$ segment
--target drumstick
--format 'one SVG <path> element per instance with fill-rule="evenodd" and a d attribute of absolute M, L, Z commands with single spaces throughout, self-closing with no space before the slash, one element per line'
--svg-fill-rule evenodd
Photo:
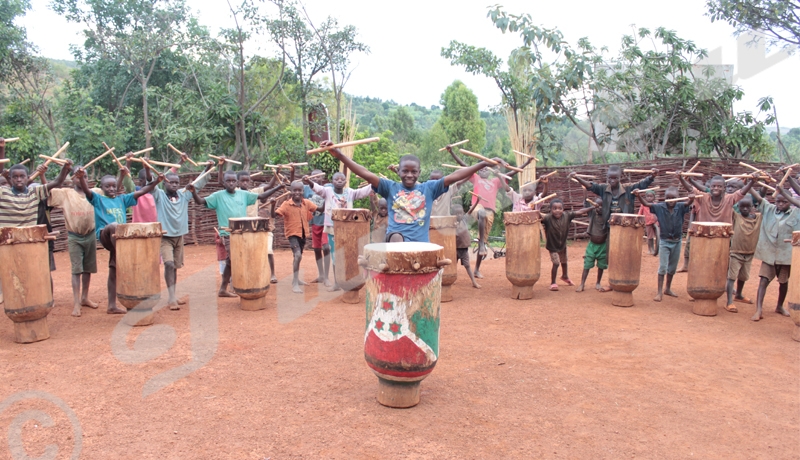
<path fill-rule="evenodd" d="M 324 177 L 326 173 L 322 172 L 320 173 L 315 174 L 307 177 L 310 179 L 318 177 Z"/>
<path fill-rule="evenodd" d="M 208 170 L 199 175 L 191 184 L 194 185 L 201 179 L 215 170 L 216 170 L 216 165 Z"/>
<path fill-rule="evenodd" d="M 152 160 L 147 160 L 147 162 L 151 165 L 156 165 L 160 166 L 169 167 L 180 168 L 181 166 L 180 164 L 176 164 L 157 161 L 150 159 Z M 139 158 L 131 158 L 131 161 L 142 162 L 146 160 Z"/>
<path fill-rule="evenodd" d="M 58 158 L 61 154 L 65 152 L 68 147 L 70 143 L 66 142 L 52 157 L 54 158 Z M 29 179 L 29 180 L 33 180 L 37 178 L 40 174 L 37 170 Z M 46 166 L 50 164 L 51 162 L 50 160 L 46 160 L 44 164 Z"/>
<path fill-rule="evenodd" d="M 28 158 L 18 164 L 23 165 L 24 165 L 28 163 L 29 161 L 30 163 L 30 159 Z"/>
<path fill-rule="evenodd" d="M 773 199 L 777 197 L 779 193 L 779 190 L 783 188 L 785 182 L 792 172 L 792 168 L 788 168 L 782 179 L 776 187 L 776 190 L 772 193 Z"/>
<path fill-rule="evenodd" d="M 641 190 L 639 190 L 639 193 L 644 193 L 650 191 L 655 191 L 661 189 L 659 188 L 661 187 L 657 186 L 652 188 Z"/>
<path fill-rule="evenodd" d="M 462 169 L 465 167 L 455 165 L 447 164 L 441 164 L 442 167 L 445 167 L 455 169 Z"/>
<path fill-rule="evenodd" d="M 305 152 L 308 154 L 314 154 L 327 151 L 333 149 L 337 149 L 352 146 L 360 145 L 379 141 L 381 139 L 378 137 L 372 137 L 374 138 L 369 138 L 341 143 L 328 146 L 329 147 L 323 147 L 312 149 Z"/>
<path fill-rule="evenodd" d="M 689 199 L 689 197 L 685 197 L 681 198 L 676 198 L 663 200 L 666 202 L 673 202 L 688 201 Z"/>
<path fill-rule="evenodd" d="M 596 176 L 593 175 L 579 174 L 576 173 L 574 176 L 583 178 L 592 179 L 596 179 Z"/>
<path fill-rule="evenodd" d="M 757 184 L 770 190 L 776 193 L 777 189 L 766 184 L 760 181 L 758 181 Z"/>
<path fill-rule="evenodd" d="M 513 179 L 512 177 L 506 175 L 501 173 L 497 170 L 496 169 L 492 169 L 493 172 L 497 175 L 509 181 Z"/>
<path fill-rule="evenodd" d="M 705 175 L 701 173 L 688 172 L 668 171 L 669 172 L 665 172 L 665 174 L 670 175 L 678 175 L 685 176 L 698 177 L 702 177 Z"/>
<path fill-rule="evenodd" d="M 513 153 L 518 154 L 524 157 L 526 157 L 533 160 L 535 162 L 539 161 L 538 160 L 535 156 L 532 156 L 519 151 L 513 150 L 512 151 Z"/>
<path fill-rule="evenodd" d="M 117 164 L 119 168 L 123 168 L 123 166 L 122 164 L 116 156 L 112 153 L 111 154 L 111 155 L 114 160 Z"/>
<path fill-rule="evenodd" d="M 84 165 L 83 169 L 85 169 L 92 165 L 94 163 L 98 161 L 114 151 L 116 149 L 114 148 L 107 149 L 108 150 L 85 165 Z"/>
<path fill-rule="evenodd" d="M 623 172 L 626 173 L 635 173 L 652 174 L 652 171 L 650 170 L 630 169 L 624 169 Z"/>
<path fill-rule="evenodd" d="M 537 179 L 540 180 L 545 179 L 551 176 L 558 174 L 558 171 L 553 171 L 543 176 L 541 176 Z"/>
<path fill-rule="evenodd" d="M 137 156 L 135 155 L 140 155 L 140 154 L 152 151 L 155 148 L 151 147 L 149 148 L 148 148 L 134 152 L 132 152 L 132 155 Z"/>
<path fill-rule="evenodd" d="M 499 164 L 499 163 L 493 160 L 476 153 L 463 149 L 461 149 L 460 152 L 461 153 L 486 162 L 490 164 L 495 166 Z M 503 165 L 508 169 L 519 172 L 524 172 L 524 170 L 520 168 L 514 167 L 510 165 Z"/>
<path fill-rule="evenodd" d="M 238 161 L 227 159 L 229 158 L 225 158 L 224 161 L 227 162 L 239 165 L 242 165 L 242 163 Z M 208 153 L 208 157 L 213 158 L 218 160 L 222 159 L 221 157 L 209 154 Z"/>
<path fill-rule="evenodd" d="M 701 163 L 701 161 L 697 161 L 694 166 L 693 166 L 686 172 L 693 172 Z"/>
<path fill-rule="evenodd" d="M 487 201 L 486 199 L 476 194 L 472 191 L 468 191 L 468 193 L 478 198 L 478 200 Z"/>
<path fill-rule="evenodd" d="M 589 226 L 591 224 L 582 221 L 574 220 L 571 222 L 585 226 Z"/>
<path fill-rule="evenodd" d="M 156 172 L 155 168 L 146 160 L 144 158 L 140 159 L 140 160 L 143 165 L 144 166 L 154 172 Z"/>
<path fill-rule="evenodd" d="M 17 137 L 13 137 L 15 138 L 9 138 L 5 139 L 5 141 L 6 143 L 15 142 L 19 140 L 21 138 Z"/>
<path fill-rule="evenodd" d="M 275 200 L 276 202 L 281 200 L 285 198 L 291 194 L 291 192 L 286 192 L 276 198 Z"/>
<path fill-rule="evenodd" d="M 47 160 L 51 162 L 56 163 L 60 165 L 64 165 L 66 162 L 66 160 L 56 158 L 44 155 L 39 155 L 40 158 Z"/>
<path fill-rule="evenodd" d="M 449 147 L 453 147 L 465 144 L 469 142 L 469 139 L 466 139 L 459 142 L 452 144 L 450 144 L 446 147 L 439 149 L 440 152 L 446 150 L 448 146 Z"/>
<path fill-rule="evenodd" d="M 3 159 L 0 159 L 0 163 L 7 163 L 11 162 L 11 160 L 7 158 Z"/>
<path fill-rule="evenodd" d="M 781 172 L 785 170 L 790 168 L 793 169 L 798 168 L 800 167 L 800 163 L 794 163 L 796 164 L 785 166 L 784 166 L 778 169 L 777 172 Z"/>
<path fill-rule="evenodd" d="M 254 172 L 256 173 L 250 174 L 251 179 L 253 177 L 256 177 L 261 175 L 264 173 L 261 171 L 257 172 Z"/>
<path fill-rule="evenodd" d="M 214 229 L 217 235 L 219 236 L 220 234 L 219 230 L 215 227 L 214 228 Z"/>
<path fill-rule="evenodd" d="M 540 203 L 551 199 L 556 197 L 558 193 L 553 193 L 549 195 L 533 202 L 529 204 L 529 205 L 532 209 L 535 205 Z"/>
<path fill-rule="evenodd" d="M 182 157 L 186 154 L 186 159 L 192 164 L 197 167 L 198 166 L 200 166 L 190 158 L 189 155 L 175 148 L 171 143 L 167 145 L 170 149 L 177 153 Z"/>
<path fill-rule="evenodd" d="M 740 165 L 747 168 L 752 170 L 754 172 L 763 172 L 763 171 L 751 165 L 747 164 L 743 162 L 739 162 L 739 166 Z"/>

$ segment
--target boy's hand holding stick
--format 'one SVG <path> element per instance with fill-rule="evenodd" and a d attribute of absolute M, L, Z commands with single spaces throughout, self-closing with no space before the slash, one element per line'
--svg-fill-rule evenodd
<path fill-rule="evenodd" d="M 305 153 L 310 154 L 314 154 L 323 152 L 328 151 L 332 149 L 338 149 L 346 147 L 360 145 L 379 141 L 381 139 L 378 137 L 364 139 L 346 142 L 338 144 L 334 144 L 309 150 Z"/>
<path fill-rule="evenodd" d="M 467 150 L 461 149 L 460 152 L 466 155 L 480 160 L 495 166 L 500 165 L 499 162 L 476 153 Z M 506 163 L 502 165 L 502 166 L 508 169 L 519 172 L 523 172 L 524 170 L 520 168 L 514 167 Z"/>
<path fill-rule="evenodd" d="M 776 187 L 776 190 L 772 193 L 773 198 L 776 198 L 780 192 L 780 189 L 782 189 L 786 180 L 790 176 L 792 172 L 792 168 L 788 168 L 785 173 L 783 177 L 779 183 Z"/>
<path fill-rule="evenodd" d="M 195 166 L 200 166 L 196 162 L 191 159 L 189 155 L 184 152 L 181 151 L 176 148 L 171 144 L 168 144 L 168 147 L 180 156 L 181 158 Z"/>
<path fill-rule="evenodd" d="M 465 144 L 469 142 L 469 139 L 466 139 L 459 142 L 453 144 L 449 144 L 445 147 L 439 149 L 439 152 L 441 152 L 453 147 L 458 146 Z"/>
<path fill-rule="evenodd" d="M 534 206 L 538 204 L 556 197 L 558 193 L 553 193 L 549 195 L 540 199 L 534 201 L 529 204 L 529 207 L 533 208 Z"/>
<path fill-rule="evenodd" d="M 222 157 L 209 154 L 208 157 L 213 158 L 217 160 L 222 163 L 230 163 L 240 165 L 242 165 L 242 163 L 238 161 L 229 159 L 223 156 Z"/>

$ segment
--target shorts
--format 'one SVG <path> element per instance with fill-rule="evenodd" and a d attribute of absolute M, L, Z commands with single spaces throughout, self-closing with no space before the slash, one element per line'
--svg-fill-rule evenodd
<path fill-rule="evenodd" d="M 160 248 L 161 257 L 164 263 L 173 262 L 176 269 L 182 268 L 184 264 L 184 241 L 183 236 L 175 237 L 162 236 Z"/>
<path fill-rule="evenodd" d="M 323 246 L 328 245 L 328 234 L 324 232 L 324 227 L 319 225 L 311 225 L 312 235 L 312 249 L 322 249 Z"/>
<path fill-rule="evenodd" d="M 550 258 L 554 265 L 558 265 L 560 264 L 567 263 L 568 259 L 567 258 L 567 252 L 566 248 L 561 251 L 557 252 L 550 252 Z"/>
<path fill-rule="evenodd" d="M 677 266 L 680 260 L 681 245 L 682 239 L 670 240 L 661 239 L 659 243 L 659 264 L 658 275 L 674 275 L 677 270 Z"/>
<path fill-rule="evenodd" d="M 748 281 L 751 268 L 751 264 L 755 254 L 747 254 L 731 253 L 730 255 L 727 279 L 731 280 Z"/>
<path fill-rule="evenodd" d="M 597 268 L 603 270 L 608 269 L 608 242 L 601 244 L 594 243 L 590 241 L 587 246 L 584 257 L 584 269 L 589 270 L 594 267 L 596 261 Z"/>
<path fill-rule="evenodd" d="M 100 241 L 102 246 L 110 252 L 109 258 L 109 262 L 108 267 L 116 269 L 116 253 L 115 240 L 113 236 L 116 230 L 116 224 L 110 224 L 103 228 L 100 233 Z"/>
<path fill-rule="evenodd" d="M 296 236 L 289 236 L 288 239 L 291 248 L 293 252 L 298 249 L 301 254 L 306 243 L 306 239 Z"/>
<path fill-rule="evenodd" d="M 230 237 L 225 235 L 220 235 L 221 240 L 225 249 L 227 256 L 225 260 L 226 265 L 227 267 L 231 267 L 231 260 L 230 241 Z"/>
<path fill-rule="evenodd" d="M 690 253 L 690 240 L 692 239 L 687 234 L 686 239 L 684 254 L 684 258 L 689 259 Z"/>
<path fill-rule="evenodd" d="M 68 249 L 71 265 L 71 273 L 74 275 L 85 273 L 97 273 L 96 252 L 96 245 L 97 241 L 95 232 L 93 231 L 85 235 L 80 235 L 70 232 L 68 234 Z"/>
<path fill-rule="evenodd" d="M 770 282 L 777 277 L 779 284 L 784 284 L 788 283 L 791 267 L 791 265 L 782 265 L 776 264 L 774 265 L 768 264 L 762 261 L 761 267 L 759 272 L 759 276 L 765 278 Z"/>
<path fill-rule="evenodd" d="M 657 235 L 656 229 L 656 225 L 652 225 L 647 225 L 645 228 L 646 236 L 648 240 L 651 239 L 655 239 Z"/>
<path fill-rule="evenodd" d="M 457 248 L 456 257 L 457 261 L 460 261 L 462 266 L 469 267 L 470 263 L 469 248 Z"/>
<path fill-rule="evenodd" d="M 473 211 L 471 215 L 476 219 L 478 219 L 479 211 L 485 211 L 486 220 L 485 233 L 483 242 L 486 243 L 492 228 L 495 215 L 494 210 L 486 209 L 482 204 L 478 204 Z"/>

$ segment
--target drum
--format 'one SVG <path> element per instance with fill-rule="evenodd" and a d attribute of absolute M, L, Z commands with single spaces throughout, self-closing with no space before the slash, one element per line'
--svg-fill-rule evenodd
<path fill-rule="evenodd" d="M 240 297 L 240 309 L 247 311 L 256 311 L 265 309 L 267 305 L 266 296 L 270 286 L 270 274 L 268 260 L 269 218 L 255 217 L 253 218 L 235 218 L 229 219 L 231 257 L 231 284 L 235 293 Z"/>
<path fill-rule="evenodd" d="M 334 259 L 334 272 L 336 283 L 345 291 L 341 299 L 347 303 L 359 303 L 359 290 L 364 286 L 365 280 L 358 262 L 364 246 L 369 243 L 370 234 L 370 211 L 365 209 L 331 209 L 331 216 L 334 226 L 335 249 L 336 253 Z"/>
<path fill-rule="evenodd" d="M 613 290 L 611 298 L 612 305 L 623 307 L 630 307 L 634 305 L 634 301 L 632 293 L 638 286 L 640 281 L 642 242 L 645 229 L 645 217 L 640 215 L 617 213 L 612 213 L 609 222 L 610 227 L 608 257 L 608 263 L 609 283 Z"/>
<path fill-rule="evenodd" d="M 792 237 L 792 259 L 791 266 L 793 269 L 790 275 L 790 279 L 788 285 L 787 301 L 791 318 L 796 326 L 793 331 L 792 338 L 797 341 L 800 341 L 800 231 L 794 231 Z"/>
<path fill-rule="evenodd" d="M 117 294 L 118 302 L 129 310 L 124 320 L 126 324 L 133 326 L 142 326 L 151 325 L 155 319 L 153 309 L 160 298 L 161 289 L 160 258 L 160 247 L 162 235 L 162 228 L 160 223 L 155 223 L 141 223 L 121 224 L 117 225 L 115 234 L 116 248 Z"/>
<path fill-rule="evenodd" d="M 533 298 L 533 287 L 540 277 L 541 262 L 540 253 L 540 227 L 541 215 L 539 211 L 525 211 L 521 212 L 507 212 L 503 214 L 506 233 L 506 277 L 512 283 L 511 299 L 527 300 Z"/>
<path fill-rule="evenodd" d="M 15 228 L 11 227 L 0 228 L 0 282 L 3 286 L 5 314 L 14 322 L 15 343 L 32 343 L 50 338 L 47 316 L 53 307 L 53 297 L 51 288 L 49 259 L 47 242 L 50 238 L 45 225 Z"/>
<path fill-rule="evenodd" d="M 456 236 L 457 218 L 454 216 L 432 216 L 430 222 L 429 237 L 429 241 L 434 244 L 441 245 L 444 249 L 444 257 L 455 262 L 457 256 L 456 245 Z M 451 290 L 451 286 L 457 281 L 457 264 L 453 263 L 444 267 L 442 278 L 442 287 L 441 302 L 449 302 L 453 300 Z"/>
<path fill-rule="evenodd" d="M 704 316 L 715 316 L 717 312 L 717 299 L 726 292 L 727 274 L 730 246 L 730 239 L 733 234 L 733 225 L 728 223 L 708 222 L 692 222 L 689 227 L 688 234 L 691 238 L 691 242 L 687 282 L 687 291 L 690 296 L 695 299 L 692 310 L 694 314 Z"/>
<path fill-rule="evenodd" d="M 389 407 L 404 408 L 418 404 L 420 397 L 420 382 L 431 373 L 438 359 L 441 286 L 443 268 L 452 262 L 444 257 L 444 247 L 431 243 L 404 242 L 368 244 L 364 248 L 364 255 L 358 262 L 366 269 L 367 277 L 365 292 L 366 302 L 365 359 L 379 380 L 378 403 Z"/>

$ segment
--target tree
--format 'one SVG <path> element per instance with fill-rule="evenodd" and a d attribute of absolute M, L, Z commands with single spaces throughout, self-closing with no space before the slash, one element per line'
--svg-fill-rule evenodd
<path fill-rule="evenodd" d="M 25 29 L 15 24 L 15 20 L 19 17 L 23 16 L 31 7 L 29 0 L 0 0 L 0 81 L 7 81 L 8 75 L 12 62 L 23 58 L 29 54 L 30 46 L 27 40 L 27 34 Z"/>
<path fill-rule="evenodd" d="M 70 21 L 84 24 L 87 28 L 83 31 L 86 38 L 84 44 L 85 54 L 76 51 L 76 59 L 92 62 L 102 59 L 110 59 L 123 65 L 132 76 L 129 85 L 135 81 L 141 86 L 143 126 L 146 147 L 151 147 L 152 139 L 148 103 L 148 85 L 160 56 L 168 50 L 173 49 L 185 40 L 186 27 L 190 18 L 184 0 L 53 0 L 52 7 L 58 13 L 64 15 Z"/>
<path fill-rule="evenodd" d="M 448 87 L 442 95 L 440 102 L 443 106 L 442 114 L 437 122 L 442 128 L 450 143 L 457 142 L 464 139 L 469 139 L 469 150 L 480 152 L 484 148 L 486 137 L 486 124 L 480 117 L 478 106 L 477 97 L 463 82 L 456 80 Z"/>
<path fill-rule="evenodd" d="M 800 45 L 800 2 L 793 0 L 706 0 L 707 15 L 713 21 L 724 21 L 734 27 L 737 35 L 748 33 L 756 34 L 756 39 L 765 37 L 769 45 L 792 49 Z"/>

